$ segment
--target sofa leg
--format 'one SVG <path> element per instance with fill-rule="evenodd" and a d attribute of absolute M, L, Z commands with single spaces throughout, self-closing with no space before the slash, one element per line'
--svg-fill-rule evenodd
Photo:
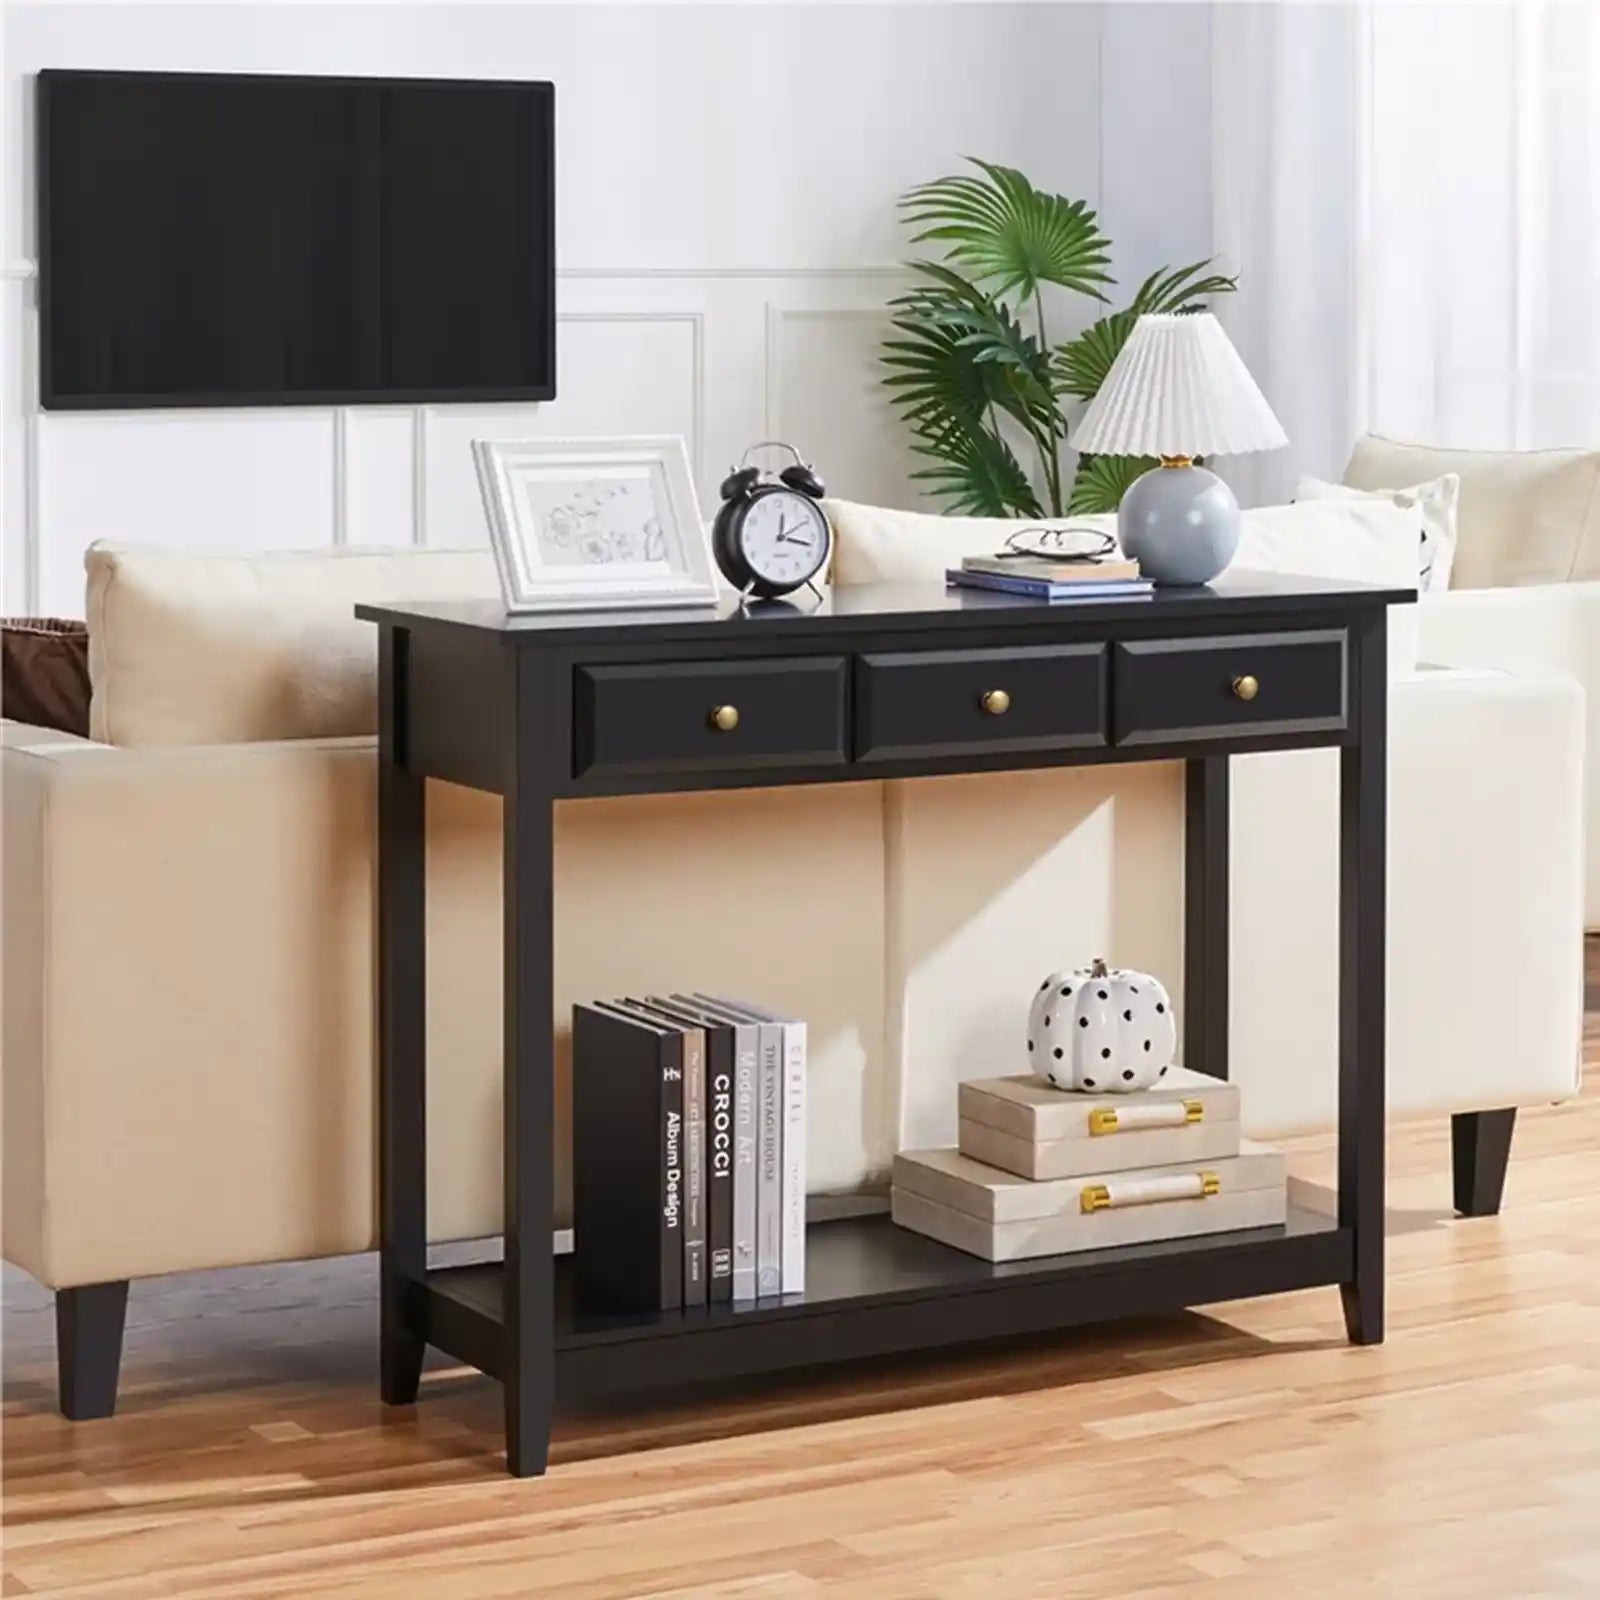
<path fill-rule="evenodd" d="M 1490 1216 L 1500 1211 L 1516 1112 L 1513 1108 L 1456 1114 L 1452 1118 L 1452 1140 L 1454 1207 L 1462 1216 Z"/>
<path fill-rule="evenodd" d="M 122 1280 L 56 1291 L 55 1302 L 60 1410 L 65 1417 L 75 1421 L 109 1417 L 115 1409 L 129 1282 Z"/>

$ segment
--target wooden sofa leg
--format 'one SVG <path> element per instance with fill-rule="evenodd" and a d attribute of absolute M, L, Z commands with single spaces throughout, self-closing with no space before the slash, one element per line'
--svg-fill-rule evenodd
<path fill-rule="evenodd" d="M 1452 1145 L 1454 1200 L 1455 1210 L 1464 1217 L 1498 1215 L 1501 1205 L 1516 1112 L 1513 1108 L 1456 1114 L 1452 1118 Z"/>
<path fill-rule="evenodd" d="M 73 1421 L 110 1417 L 115 1409 L 129 1283 L 127 1279 L 56 1291 L 55 1302 L 60 1412 Z"/>

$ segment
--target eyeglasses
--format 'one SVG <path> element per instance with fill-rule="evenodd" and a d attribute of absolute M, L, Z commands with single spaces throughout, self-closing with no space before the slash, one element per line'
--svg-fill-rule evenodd
<path fill-rule="evenodd" d="M 1007 536 L 1003 548 L 995 552 L 995 560 L 1043 558 L 1065 563 L 1097 561 L 1112 553 L 1116 547 L 1114 535 L 1087 525 L 1068 525 L 1059 526 L 1035 525 L 1026 526 Z"/>

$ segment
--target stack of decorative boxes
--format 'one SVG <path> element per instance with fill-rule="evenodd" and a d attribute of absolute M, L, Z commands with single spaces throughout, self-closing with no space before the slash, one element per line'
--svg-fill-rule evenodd
<path fill-rule="evenodd" d="M 1238 1090 L 1232 1085 L 1175 1067 L 1156 1089 L 1112 1096 L 1063 1091 L 1031 1075 L 966 1082 L 959 1090 L 959 1148 L 903 1153 L 895 1158 L 891 1212 L 896 1223 L 988 1260 L 1003 1261 L 1282 1224 L 1286 1216 L 1286 1169 L 1281 1153 L 1240 1139 Z"/>

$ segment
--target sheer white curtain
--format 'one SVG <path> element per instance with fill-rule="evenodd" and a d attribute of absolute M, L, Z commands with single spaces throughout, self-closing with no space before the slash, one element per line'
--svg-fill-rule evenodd
<path fill-rule="evenodd" d="M 1235 468 L 1238 487 L 1254 500 L 1282 498 L 1299 470 L 1337 476 L 1357 432 L 1368 429 L 1422 442 L 1488 448 L 1531 448 L 1600 442 L 1600 5 L 1528 2 L 1502 5 L 1217 6 L 1213 26 L 1215 239 L 1220 257 L 1241 272 L 1241 292 L 1222 313 L 1291 435 L 1291 450 Z"/>

